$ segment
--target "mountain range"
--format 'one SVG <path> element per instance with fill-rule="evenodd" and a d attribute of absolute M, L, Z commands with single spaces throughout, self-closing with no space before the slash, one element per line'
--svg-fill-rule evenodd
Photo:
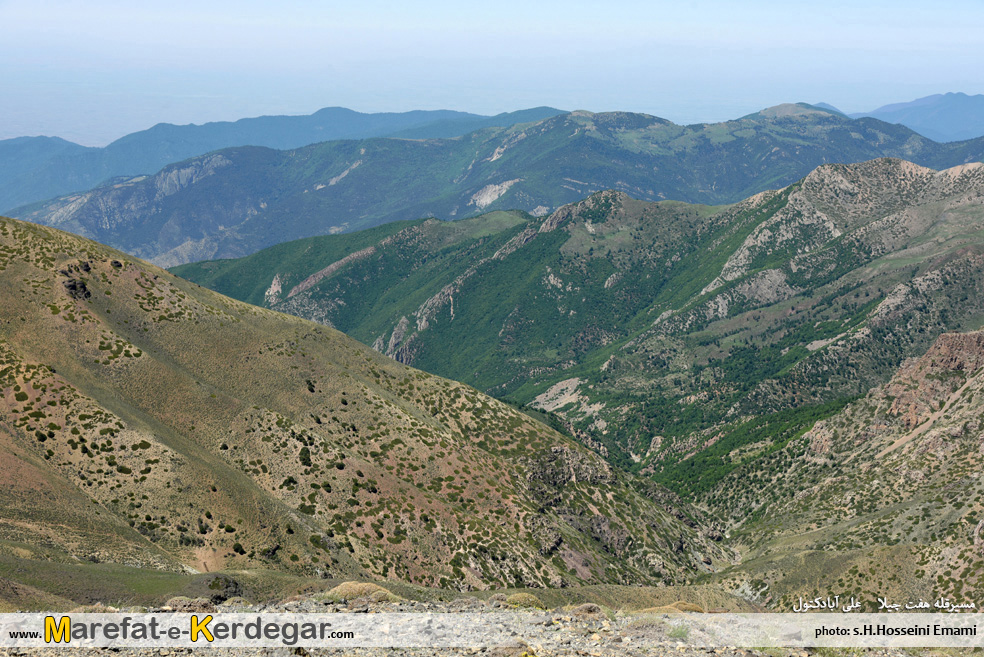
<path fill-rule="evenodd" d="M 701 492 L 733 466 L 720 450 L 748 437 L 744 419 L 809 407 L 804 423 L 884 380 L 906 357 L 921 354 L 942 331 L 977 329 L 984 310 L 969 301 L 984 291 L 984 280 L 979 271 L 980 231 L 984 226 L 984 165 L 972 164 L 937 172 L 900 160 L 884 159 L 851 165 L 824 165 L 793 185 L 723 207 L 641 202 L 617 191 L 602 192 L 541 218 L 502 211 L 459 222 L 428 220 L 390 224 L 359 233 L 313 238 L 279 245 L 242 259 L 198 263 L 175 268 L 175 273 L 242 300 L 328 324 L 405 363 L 474 385 L 483 391 L 556 413 L 624 467 L 651 471 L 682 491 Z M 707 431 L 738 432 L 705 454 L 697 445 Z"/>
<path fill-rule="evenodd" d="M 984 164 L 936 172 L 896 159 L 823 166 L 792 185 L 725 207 L 643 202 L 609 190 L 545 216 L 498 212 L 459 222 L 417 221 L 283 244 L 240 261 L 183 266 L 180 273 L 216 287 L 262 294 L 266 309 L 230 299 L 104 246 L 50 228 L 7 219 L 0 221 L 0 351 L 0 471 L 0 573 L 23 587 L 41 582 L 40 570 L 121 574 L 148 582 L 196 571 L 221 577 L 373 578 L 453 589 L 693 582 L 779 610 L 819 588 L 874 601 L 875 595 L 968 596 L 980 585 L 982 490 L 979 422 L 984 354 L 982 295 Z M 512 401 L 507 406 L 470 387 L 410 368 L 408 362 L 448 371 Z M 400 364 L 324 325 L 330 321 L 400 359 Z M 314 315 L 322 324 L 281 314 L 273 308 Z"/>
<path fill-rule="evenodd" d="M 0 141 L 0 211 L 70 192 L 86 190 L 115 177 L 157 173 L 164 166 L 213 151 L 236 146 L 261 146 L 278 149 L 291 149 L 323 141 L 387 136 L 418 139 L 454 137 L 487 127 L 506 127 L 519 123 L 539 120 L 562 113 L 552 108 L 542 107 L 490 116 L 445 110 L 366 114 L 339 107 L 329 107 L 305 116 L 267 116 L 199 125 L 177 125 L 162 123 L 145 130 L 129 134 L 102 148 L 86 147 L 55 137 L 23 137 Z"/>
<path fill-rule="evenodd" d="M 358 578 L 459 591 L 509 587 L 567 589 L 604 584 L 615 598 L 628 586 L 693 585 L 785 612 L 797 598 L 832 592 L 873 602 L 880 596 L 969 598 L 984 585 L 984 493 L 981 395 L 984 385 L 984 187 L 983 138 L 943 144 L 872 117 L 851 119 L 832 107 L 782 105 L 726 123 L 680 126 L 643 114 L 574 112 L 431 139 L 413 131 L 454 131 L 481 117 L 451 115 L 404 128 L 399 137 L 340 140 L 280 150 L 250 145 L 225 149 L 17 210 L 35 224 L 0 217 L 0 609 L 79 604 L 119 591 L 145 597 L 190 579 L 230 595 L 246 580 L 266 591 Z M 164 271 L 131 253 L 171 265 L 220 256 Z M 108 241 L 130 255 L 42 223 Z"/>
<path fill-rule="evenodd" d="M 982 490 L 979 421 L 984 342 L 974 330 L 984 325 L 984 241 L 984 164 L 971 164 L 937 172 L 901 160 L 882 159 L 850 165 L 823 165 L 795 184 L 723 207 L 639 201 L 617 191 L 602 192 L 540 218 L 517 212 L 496 212 L 459 222 L 422 220 L 282 244 L 238 260 L 199 263 L 175 268 L 177 274 L 244 300 L 332 325 L 402 362 L 457 379 L 535 411 L 618 467 L 669 486 L 721 521 L 737 560 L 704 578 L 760 603 L 786 610 L 798 596 L 833 590 L 874 601 L 879 595 L 966 595 L 980 573 Z"/>
<path fill-rule="evenodd" d="M 352 231 L 397 220 L 430 217 L 457 219 L 496 209 L 521 209 L 540 217 L 596 191 L 613 188 L 646 202 L 668 199 L 700 203 L 733 203 L 761 191 L 790 184 L 825 162 L 858 162 L 884 156 L 898 157 L 938 169 L 979 160 L 984 156 L 984 138 L 949 144 L 938 144 L 904 127 L 868 118 L 853 120 L 834 112 L 800 104 L 779 106 L 726 123 L 683 126 L 641 114 L 571 112 L 530 124 L 485 129 L 452 139 L 428 140 L 382 139 L 335 141 L 284 151 L 253 147 L 226 149 L 170 166 L 153 175 L 122 179 L 84 193 L 68 195 L 15 210 L 17 218 L 67 229 L 167 266 L 199 260 L 242 256 L 282 241 L 315 235 Z"/>

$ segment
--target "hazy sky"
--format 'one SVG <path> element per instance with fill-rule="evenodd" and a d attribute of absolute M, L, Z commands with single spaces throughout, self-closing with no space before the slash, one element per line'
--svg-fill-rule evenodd
<path fill-rule="evenodd" d="M 685 123 L 733 118 L 782 102 L 828 102 L 850 113 L 946 91 L 984 93 L 984 0 L 889 1 L 693 0 L 689 3 L 652 1 L 500 0 L 475 6 L 468 2 L 359 0 L 350 3 L 242 0 L 146 2 L 106 0 L 0 0 L 0 85 L 0 138 L 47 133 L 94 146 L 158 122 L 195 123 L 269 114 L 306 114 L 326 106 L 343 106 L 366 112 L 448 108 L 487 114 L 541 105 L 570 109 L 640 111 Z"/>

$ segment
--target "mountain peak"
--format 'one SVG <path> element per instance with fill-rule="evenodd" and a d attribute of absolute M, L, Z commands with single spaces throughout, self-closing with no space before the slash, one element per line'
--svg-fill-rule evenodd
<path fill-rule="evenodd" d="M 782 118 L 811 116 L 832 115 L 836 114 L 834 110 L 805 103 L 785 103 L 767 108 L 753 114 L 748 115 L 741 118 Z"/>

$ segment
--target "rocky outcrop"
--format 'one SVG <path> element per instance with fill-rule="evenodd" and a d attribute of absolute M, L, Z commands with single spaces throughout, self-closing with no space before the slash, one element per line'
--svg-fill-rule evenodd
<path fill-rule="evenodd" d="M 616 477 L 610 465 L 586 452 L 568 447 L 559 446 L 552 448 L 549 452 L 527 461 L 525 465 L 526 481 L 530 483 L 540 482 L 554 488 L 560 488 L 569 484 L 583 483 L 594 484 L 609 483 Z"/>
<path fill-rule="evenodd" d="M 518 178 L 502 182 L 499 184 L 491 184 L 484 187 L 471 196 L 468 205 L 474 205 L 478 210 L 483 210 L 501 197 L 514 185 L 523 179 Z"/>
<path fill-rule="evenodd" d="M 964 334 L 942 334 L 927 353 L 913 364 L 901 370 L 885 388 L 885 395 L 894 399 L 888 412 L 892 416 L 901 418 L 904 427 L 913 428 L 919 425 L 935 411 L 939 410 L 951 395 L 966 382 L 967 377 L 977 372 L 984 364 L 984 333 L 977 332 Z"/>
<path fill-rule="evenodd" d="M 87 299 L 91 297 L 91 293 L 87 288 L 85 282 L 71 278 L 63 281 L 63 286 L 71 297 L 75 299 L 82 300 Z"/>
<path fill-rule="evenodd" d="M 353 253 L 333 263 L 305 279 L 290 290 L 287 296 L 291 298 L 309 289 L 325 278 L 354 262 L 368 258 L 376 252 L 376 247 L 372 246 Z"/>
<path fill-rule="evenodd" d="M 207 177 L 213 175 L 220 169 L 231 165 L 232 163 L 228 158 L 220 154 L 213 154 L 194 159 L 183 165 L 177 165 L 166 169 L 153 179 L 156 190 L 155 200 L 159 200 L 177 193 L 187 187 L 195 184 Z"/>

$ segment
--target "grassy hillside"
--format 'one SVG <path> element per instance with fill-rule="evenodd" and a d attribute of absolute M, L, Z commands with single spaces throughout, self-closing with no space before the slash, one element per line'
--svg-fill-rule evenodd
<path fill-rule="evenodd" d="M 331 329 L 224 297 L 111 249 L 50 228 L 0 218 L 0 505 L 0 559 L 73 564 L 80 560 L 170 572 L 275 571 L 306 577 L 375 577 L 458 589 L 596 583 L 683 582 L 728 560 L 698 515 L 665 489 L 622 474 L 573 441 L 469 387 L 408 368 Z M 24 567 L 0 571 L 0 577 L 14 578 Z"/>
<path fill-rule="evenodd" d="M 942 168 L 982 159 L 984 139 L 948 144 L 936 144 L 904 127 L 866 118 L 857 120 L 806 105 L 783 105 L 730 122 L 684 126 L 641 114 L 572 112 L 530 124 L 480 130 L 454 139 L 376 139 L 330 142 L 284 152 L 250 147 L 223 150 L 164 168 L 154 176 L 115 180 L 103 187 L 16 209 L 19 218 L 70 230 L 167 266 L 207 259 L 237 257 L 292 239 L 360 230 L 396 220 L 459 219 L 490 211 L 518 209 L 540 216 L 601 190 L 613 189 L 644 201 L 674 200 L 695 203 L 732 203 L 762 191 L 791 184 L 822 164 L 856 162 L 886 156 L 904 158 L 921 165 Z"/>

